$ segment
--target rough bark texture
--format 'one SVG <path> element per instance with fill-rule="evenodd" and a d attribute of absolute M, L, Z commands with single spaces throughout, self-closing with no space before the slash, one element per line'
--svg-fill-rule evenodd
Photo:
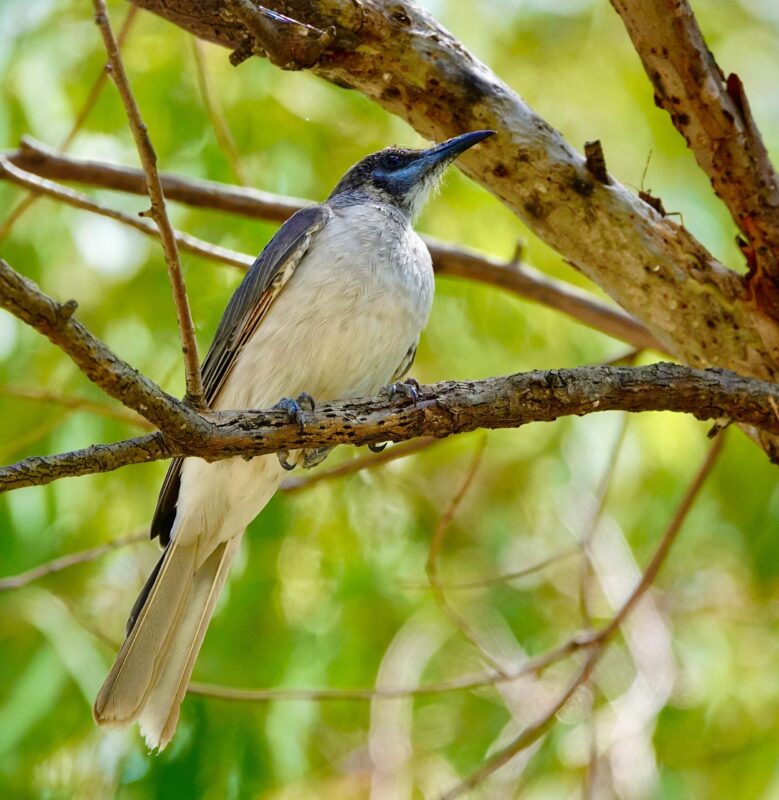
<path fill-rule="evenodd" d="M 159 433 L 111 445 L 101 445 L 66 454 L 28 459 L 0 470 L 0 492 L 61 478 L 111 470 L 126 464 L 150 461 L 178 455 L 194 455 L 212 460 L 239 455 L 249 457 L 281 451 L 343 443 L 361 445 L 390 441 L 398 442 L 421 436 L 444 437 L 481 428 L 508 428 L 569 415 L 580 415 L 609 410 L 641 411 L 664 410 L 688 413 L 700 419 L 731 420 L 749 424 L 779 434 L 779 387 L 724 370 L 697 370 L 673 364 L 662 363 L 643 367 L 583 367 L 575 369 L 532 372 L 474 382 L 447 382 L 421 387 L 417 403 L 380 396 L 333 403 L 304 414 L 302 425 L 290 422 L 287 413 L 279 410 L 213 413 L 206 416 L 210 434 L 205 439 L 194 437 L 171 442 Z"/>
<path fill-rule="evenodd" d="M 661 345 L 639 322 L 620 310 L 609 306 L 573 286 L 550 278 L 526 265 L 506 264 L 469 250 L 440 242 L 426 237 L 436 273 L 484 282 L 563 312 L 585 324 L 639 348 L 663 349 Z M 215 182 L 161 174 L 161 179 L 166 198 L 193 205 L 273 221 L 283 221 L 305 205 L 307 201 L 275 195 L 255 189 L 241 188 Z M 27 137 L 19 150 L 4 155 L 12 164 L 40 177 L 74 181 L 136 194 L 145 194 L 143 171 L 102 162 L 83 160 L 58 153 Z M 205 243 L 186 234 L 179 234 L 181 248 L 209 257 L 208 249 L 221 260 L 236 265 L 238 254 Z M 133 226 L 148 234 L 151 226 L 145 221 L 133 221 Z M 103 213 L 95 204 L 81 200 L 80 207 Z M 122 222 L 124 216 L 112 211 L 109 216 Z M 254 258 L 246 257 L 246 265 L 250 265 Z M 3 173 L 0 159 L 0 178 Z"/>
<path fill-rule="evenodd" d="M 725 76 L 706 45 L 691 8 L 686 0 L 611 0 L 616 11 L 620 14 L 654 88 L 656 104 L 669 113 L 675 126 L 685 139 L 700 166 L 708 176 L 717 195 L 722 199 L 745 238 L 744 249 L 753 271 L 748 283 L 754 294 L 755 302 L 775 319 L 779 319 L 779 182 L 751 113 L 741 82 L 736 75 Z"/>
<path fill-rule="evenodd" d="M 7 263 L 0 259 L 0 306 L 39 331 L 65 352 L 88 378 L 98 385 L 108 394 L 134 410 L 176 440 L 185 433 L 200 439 L 206 430 L 203 419 L 191 409 L 166 393 L 161 388 L 118 357 L 104 344 L 90 333 L 73 315 L 78 305 L 73 299 L 61 304 L 41 292 L 36 285 L 13 270 Z"/>
<path fill-rule="evenodd" d="M 742 278 L 716 261 L 685 229 L 661 215 L 614 180 L 608 185 L 596 180 L 586 168 L 584 159 L 553 129 L 431 17 L 410 1 L 362 0 L 289 0 L 265 5 L 322 30 L 335 27 L 335 40 L 324 52 L 312 71 L 336 84 L 358 90 L 400 116 L 428 138 L 440 139 L 477 128 L 493 128 L 500 134 L 462 157 L 460 167 L 508 205 L 541 237 L 648 326 L 664 347 L 692 365 L 728 367 L 764 379 L 775 379 L 779 369 L 779 329 L 772 318 L 757 306 Z M 248 33 L 219 0 L 134 0 L 138 5 L 153 11 L 198 36 L 234 49 L 245 45 Z"/>

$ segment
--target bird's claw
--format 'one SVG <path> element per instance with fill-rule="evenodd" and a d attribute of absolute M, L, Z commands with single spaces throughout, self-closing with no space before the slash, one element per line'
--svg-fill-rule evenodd
<path fill-rule="evenodd" d="M 294 470 L 296 465 L 287 461 L 289 454 L 289 450 L 284 450 L 276 453 L 278 459 L 280 464 L 284 470 L 289 471 Z"/>
<path fill-rule="evenodd" d="M 305 392 L 301 392 L 295 399 L 284 397 L 272 408 L 285 411 L 288 415 L 290 422 L 296 422 L 302 431 L 305 427 L 304 412 L 304 405 L 307 411 L 312 412 L 315 410 L 316 406 L 315 402 L 311 396 Z"/>
<path fill-rule="evenodd" d="M 380 453 L 387 447 L 387 442 L 376 444 L 371 444 L 367 445 L 369 450 L 374 453 Z"/>
<path fill-rule="evenodd" d="M 418 400 L 421 387 L 418 381 L 413 378 L 408 378 L 403 381 L 393 383 L 386 387 L 386 392 L 391 398 L 398 394 L 404 394 L 415 406 Z"/>
<path fill-rule="evenodd" d="M 277 410 L 282 410 L 286 412 L 290 422 L 296 422 L 302 432 L 305 426 L 304 409 L 310 412 L 314 411 L 316 407 L 315 401 L 307 392 L 302 392 L 294 399 L 285 397 L 280 400 L 273 408 Z M 278 460 L 283 469 L 290 471 L 295 469 L 296 464 L 288 462 L 289 450 L 284 450 L 277 453 Z M 307 458 L 304 466 L 309 466 Z M 324 454 L 320 459 L 324 460 Z"/>

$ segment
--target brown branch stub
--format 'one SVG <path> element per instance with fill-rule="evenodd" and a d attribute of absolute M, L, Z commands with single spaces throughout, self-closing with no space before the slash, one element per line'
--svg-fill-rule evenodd
<path fill-rule="evenodd" d="M 603 184 L 609 185 L 611 181 L 607 170 L 604 152 L 600 140 L 589 141 L 584 143 L 585 165 L 590 174 Z"/>
<path fill-rule="evenodd" d="M 401 442 L 421 436 L 440 438 L 481 428 L 510 428 L 570 415 L 583 415 L 606 410 L 645 411 L 675 411 L 703 419 L 727 418 L 779 434 L 779 422 L 771 407 L 779 402 L 779 386 L 748 378 L 723 370 L 697 370 L 673 364 L 661 363 L 639 367 L 601 366 L 525 373 L 473 382 L 446 382 L 422 387 L 415 406 L 381 396 L 348 400 L 325 405 L 307 415 L 304 428 L 289 422 L 286 412 L 276 410 L 209 413 L 205 419 L 194 415 L 200 425 L 189 428 L 183 421 L 176 438 L 156 434 L 96 448 L 100 459 L 93 458 L 94 449 L 48 457 L 42 467 L 39 459 L 28 459 L 0 470 L 0 491 L 50 482 L 59 478 L 112 470 L 129 463 L 139 463 L 177 456 L 197 456 L 211 461 L 235 456 L 252 457 L 287 450 L 343 444 L 364 445 L 388 441 Z M 190 409 L 172 400 L 174 414 Z"/>
<path fill-rule="evenodd" d="M 96 23 L 101 33 L 108 58 L 108 67 L 123 102 L 145 175 L 147 191 L 151 202 L 151 215 L 159 229 L 173 294 L 184 357 L 187 394 L 187 400 L 199 409 L 205 406 L 196 339 L 179 258 L 175 234 L 167 214 L 164 195 L 157 169 L 157 158 L 145 123 L 131 89 L 117 41 L 113 33 L 104 0 L 93 0 Z"/>
<path fill-rule="evenodd" d="M 779 320 L 779 181 L 754 120 L 740 79 L 735 74 L 726 78 L 706 44 L 689 3 L 685 0 L 610 0 L 622 19 L 654 88 L 656 104 L 667 112 L 692 151 L 699 165 L 710 179 L 714 190 L 726 205 L 733 219 L 752 247 L 754 263 L 749 281 L 756 305 L 775 320 Z"/>
<path fill-rule="evenodd" d="M 318 62 L 323 52 L 335 40 L 335 28 L 331 26 L 324 30 L 289 17 L 248 0 L 226 0 L 228 19 L 231 14 L 242 22 L 249 34 L 238 46 L 230 58 L 232 65 L 237 66 L 252 54 L 265 56 L 275 65 L 286 70 L 297 70 L 311 68 Z"/>

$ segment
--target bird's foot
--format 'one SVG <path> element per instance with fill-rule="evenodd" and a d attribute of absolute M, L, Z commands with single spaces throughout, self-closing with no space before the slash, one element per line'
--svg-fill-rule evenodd
<path fill-rule="evenodd" d="M 273 408 L 276 410 L 282 410 L 286 412 L 290 422 L 296 422 L 302 432 L 305 426 L 304 409 L 311 412 L 315 410 L 316 406 L 315 402 L 309 394 L 302 392 L 294 399 L 286 397 L 282 398 Z M 288 449 L 277 453 L 278 461 L 284 469 L 290 471 L 294 469 L 297 464 L 288 462 L 289 453 Z M 304 456 L 303 467 L 309 466 L 308 459 Z"/>
<path fill-rule="evenodd" d="M 367 445 L 368 449 L 372 452 L 377 454 L 382 452 L 386 447 L 388 443 L 384 441 L 383 443 L 371 444 Z"/>
<path fill-rule="evenodd" d="M 296 463 L 291 463 L 287 460 L 289 456 L 289 450 L 284 450 L 276 453 L 278 459 L 280 464 L 284 470 L 289 471 L 295 470 Z"/>
<path fill-rule="evenodd" d="M 310 469 L 322 463 L 327 457 L 329 453 L 333 448 L 332 446 L 323 447 L 304 449 L 302 452 L 302 460 L 299 465 L 304 469 Z"/>
<path fill-rule="evenodd" d="M 404 394 L 415 406 L 418 400 L 421 387 L 418 381 L 413 378 L 408 378 L 403 381 L 393 383 L 385 387 L 381 392 L 387 394 L 392 398 L 398 394 Z"/>
<path fill-rule="evenodd" d="M 311 412 L 315 410 L 316 406 L 315 402 L 309 394 L 302 392 L 294 399 L 286 397 L 282 398 L 273 408 L 275 410 L 282 410 L 287 412 L 290 422 L 296 422 L 302 431 L 305 425 L 304 414 L 304 410 Z"/>

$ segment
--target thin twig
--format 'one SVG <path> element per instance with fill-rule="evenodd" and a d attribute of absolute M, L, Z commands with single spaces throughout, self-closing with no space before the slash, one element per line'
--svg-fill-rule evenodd
<path fill-rule="evenodd" d="M 157 169 L 157 158 L 140 111 L 131 90 L 118 45 L 113 33 L 104 0 L 93 0 L 95 19 L 101 33 L 108 57 L 111 75 L 116 85 L 124 105 L 146 178 L 147 189 L 151 203 L 151 215 L 159 228 L 175 304 L 185 364 L 187 399 L 197 408 L 205 407 L 196 338 L 180 263 L 175 235 L 167 213 L 164 195 Z"/>
<path fill-rule="evenodd" d="M 0 592 L 20 588 L 49 575 L 55 574 L 74 566 L 91 562 L 112 551 L 147 540 L 148 536 L 147 528 L 144 528 L 140 531 L 95 547 L 67 554 L 13 576 L 0 577 Z"/>
<path fill-rule="evenodd" d="M 248 186 L 248 181 L 230 129 L 218 99 L 212 92 L 208 72 L 205 44 L 195 36 L 191 38 L 192 43 L 198 86 L 216 137 L 218 145 L 227 159 L 238 182 L 242 186 Z"/>
<path fill-rule="evenodd" d="M 477 579 L 457 582 L 439 582 L 440 587 L 447 592 L 452 591 L 463 591 L 476 590 L 511 582 L 524 578 L 541 571 L 554 564 L 581 553 L 581 547 L 577 544 L 519 570 L 507 573 L 502 573 Z M 429 582 L 403 581 L 402 588 L 407 589 L 430 590 Z"/>
<path fill-rule="evenodd" d="M 608 461 L 595 496 L 595 503 L 579 542 L 583 555 L 580 567 L 579 594 L 579 605 L 583 623 L 586 627 L 590 627 L 592 623 L 591 602 L 591 577 L 591 545 L 604 511 L 608 494 L 615 472 L 624 441 L 629 418 L 627 414 L 623 414 L 618 432 L 610 452 Z"/>
<path fill-rule="evenodd" d="M 86 100 L 69 131 L 60 144 L 59 149 L 63 152 L 67 151 L 85 122 L 95 105 L 105 85 L 108 75 L 108 71 L 104 68 L 99 74 L 88 95 Z M 37 200 L 39 196 L 38 191 L 31 191 L 22 199 L 0 226 L 0 243 L 6 238 L 15 224 Z M 117 41 L 119 48 L 123 46 L 139 8 L 131 3 L 124 21 L 117 36 Z"/>
<path fill-rule="evenodd" d="M 498 674 L 505 675 L 505 671 L 480 642 L 479 638 L 468 622 L 449 601 L 439 578 L 438 567 L 438 559 L 444 543 L 446 533 L 465 496 L 472 485 L 482 461 L 487 441 L 486 433 L 481 439 L 475 451 L 471 464 L 463 482 L 440 518 L 432 535 L 426 566 L 426 571 L 433 596 L 442 613 L 461 634 L 475 647 L 482 657 Z"/>
<path fill-rule="evenodd" d="M 635 588 L 609 622 L 595 633 L 570 640 L 577 649 L 586 648 L 589 652 L 581 668 L 552 706 L 541 718 L 521 732 L 512 742 L 491 757 L 475 772 L 443 796 L 442 800 L 453 800 L 466 791 L 475 787 L 529 746 L 547 731 L 558 713 L 589 678 L 608 641 L 613 637 L 627 617 L 653 583 L 706 479 L 711 472 L 724 445 L 724 433 L 718 436 L 711 447 L 679 504 L 654 553 Z M 565 646 L 553 652 L 560 652 Z"/>
<path fill-rule="evenodd" d="M 350 460 L 329 469 L 318 471 L 312 474 L 296 478 L 289 478 L 281 485 L 281 489 L 288 493 L 294 493 L 305 490 L 319 483 L 348 476 L 368 469 L 372 469 L 430 448 L 441 440 L 429 437 L 419 437 L 421 438 L 397 444 L 379 453 L 361 456 Z"/>
<path fill-rule="evenodd" d="M 36 192 L 37 196 L 44 195 L 76 208 L 94 213 L 133 228 L 147 236 L 157 239 L 161 237 L 160 229 L 151 221 L 138 216 L 129 215 L 98 203 L 85 195 L 46 179 L 20 169 L 4 156 L 0 154 L 0 173 L 16 184 Z M 207 259 L 218 261 L 244 270 L 251 266 L 254 259 L 246 255 L 212 244 L 186 233 L 173 230 L 173 236 L 181 249 Z"/>
<path fill-rule="evenodd" d="M 49 403 L 62 406 L 66 408 L 78 411 L 84 411 L 120 421 L 149 430 L 154 430 L 155 426 L 139 415 L 123 406 L 113 407 L 91 401 L 84 398 L 65 395 L 35 388 L 6 385 L 0 385 L 0 395 L 39 402 Z"/>

